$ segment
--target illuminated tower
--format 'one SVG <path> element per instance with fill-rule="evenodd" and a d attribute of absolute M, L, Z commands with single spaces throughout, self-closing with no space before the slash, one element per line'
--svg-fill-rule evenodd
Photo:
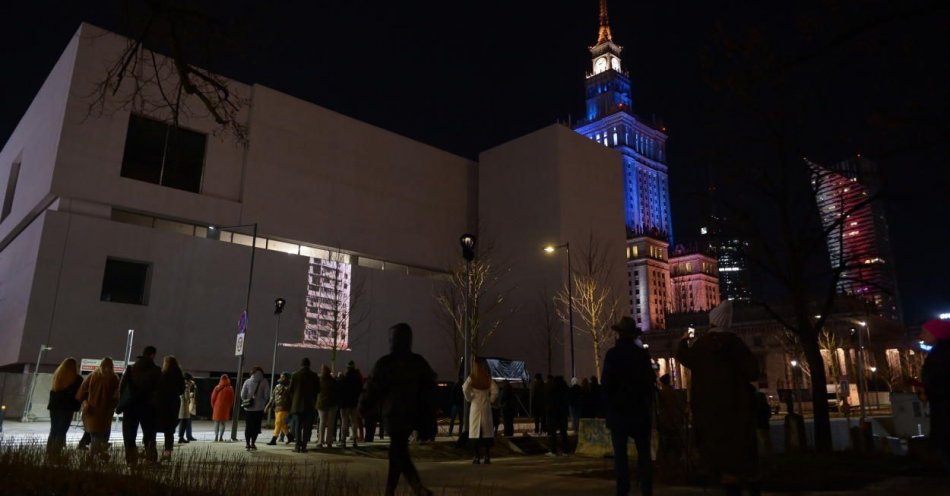
<path fill-rule="evenodd" d="M 625 199 L 624 203 L 626 224 L 629 231 L 658 231 L 664 234 L 666 242 L 672 243 L 672 227 L 665 150 L 666 133 L 643 122 L 632 113 L 632 98 L 629 78 L 621 63 L 620 55 L 622 47 L 613 42 L 608 20 L 606 0 L 600 0 L 600 24 L 597 44 L 589 49 L 592 56 L 592 72 L 586 77 L 586 107 L 585 118 L 574 131 L 602 144 L 616 149 L 622 154 Z"/>
<path fill-rule="evenodd" d="M 888 227 L 881 202 L 873 200 L 879 191 L 878 179 L 875 164 L 859 156 L 830 166 L 825 166 L 806 160 L 812 174 L 812 184 L 820 217 L 827 234 L 827 245 L 832 267 L 842 271 L 837 287 L 841 293 L 855 296 L 869 303 L 878 315 L 901 321 L 901 315 L 894 270 L 894 261 L 891 255 Z"/>

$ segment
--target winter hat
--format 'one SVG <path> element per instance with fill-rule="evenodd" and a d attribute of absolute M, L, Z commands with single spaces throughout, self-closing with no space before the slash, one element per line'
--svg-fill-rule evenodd
<path fill-rule="evenodd" d="M 727 328 L 731 327 L 733 318 L 733 301 L 728 300 L 721 303 L 709 313 L 709 322 L 712 326 L 722 328 Z"/>
<path fill-rule="evenodd" d="M 935 337 L 939 341 L 950 340 L 950 320 L 940 320 L 934 319 L 926 322 L 921 326 L 925 330 Z"/>
<path fill-rule="evenodd" d="M 632 318 L 628 316 L 623 316 L 619 322 L 611 326 L 611 329 L 617 332 L 621 336 L 630 336 L 635 337 L 641 335 L 643 332 Z"/>

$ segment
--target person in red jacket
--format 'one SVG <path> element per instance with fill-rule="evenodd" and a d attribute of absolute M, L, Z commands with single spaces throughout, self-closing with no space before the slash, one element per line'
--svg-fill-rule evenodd
<path fill-rule="evenodd" d="M 211 396 L 212 414 L 212 418 L 214 426 L 215 442 L 225 441 L 224 436 L 226 428 L 225 423 L 231 419 L 231 414 L 234 401 L 234 390 L 228 375 L 222 375 L 217 386 L 214 389 Z"/>

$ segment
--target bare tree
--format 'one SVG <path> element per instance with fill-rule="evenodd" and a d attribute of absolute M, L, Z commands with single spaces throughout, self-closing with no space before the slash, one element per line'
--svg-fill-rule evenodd
<path fill-rule="evenodd" d="M 350 330 L 360 324 L 367 318 L 369 310 L 368 306 L 362 304 L 364 293 L 364 284 L 362 280 L 354 281 L 349 256 L 338 249 L 330 252 L 329 260 L 332 267 L 332 295 L 326 300 L 331 302 L 329 317 L 324 323 L 329 326 L 329 337 L 328 342 L 331 353 L 331 370 L 336 373 L 336 364 L 339 350 L 349 350 L 350 338 Z"/>
<path fill-rule="evenodd" d="M 545 358 L 548 376 L 553 374 L 553 354 L 556 347 L 561 344 L 562 340 L 558 335 L 558 331 L 561 321 L 559 313 L 556 307 L 556 296 L 550 294 L 546 287 L 543 287 L 538 294 L 534 309 L 536 316 L 536 320 L 533 327 L 536 332 L 538 346 L 545 350 Z"/>
<path fill-rule="evenodd" d="M 613 267 L 607 252 L 591 232 L 587 243 L 579 249 L 578 264 L 572 259 L 573 273 L 569 275 L 573 280 L 573 294 L 569 296 L 566 282 L 555 298 L 559 305 L 557 312 L 562 321 L 569 322 L 569 305 L 573 304 L 573 311 L 575 315 L 575 332 L 579 332 L 590 340 L 597 377 L 600 378 L 602 361 L 606 351 L 606 346 L 612 336 L 612 332 L 609 326 L 617 319 L 621 311 L 621 299 L 615 293 L 610 283 Z"/>
<path fill-rule="evenodd" d="M 121 110 L 132 110 L 165 120 L 176 127 L 183 118 L 212 118 L 223 132 L 231 134 L 244 147 L 248 141 L 248 126 L 241 118 L 241 112 L 250 102 L 236 91 L 230 81 L 210 71 L 213 59 L 229 41 L 224 34 L 224 23 L 210 13 L 209 2 L 195 2 L 183 0 L 126 0 L 124 12 L 130 36 L 125 47 L 108 68 L 90 96 L 89 115 L 102 115 Z"/>
<path fill-rule="evenodd" d="M 472 298 L 470 319 L 471 330 L 470 351 L 473 356 L 477 356 L 504 320 L 519 308 L 508 301 L 508 296 L 514 287 L 507 284 L 505 279 L 510 270 L 510 265 L 495 260 L 492 254 L 491 244 L 482 242 L 485 246 L 471 263 L 471 274 L 467 274 L 465 262 L 460 262 L 450 271 L 448 283 L 438 286 L 434 295 L 439 314 L 442 318 L 444 331 L 453 352 L 453 364 L 456 370 L 460 370 L 461 360 L 464 350 L 465 305 L 467 297 L 467 277 L 470 277 Z"/>

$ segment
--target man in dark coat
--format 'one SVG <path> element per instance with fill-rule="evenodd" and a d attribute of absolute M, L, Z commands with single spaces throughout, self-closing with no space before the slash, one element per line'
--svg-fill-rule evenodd
<path fill-rule="evenodd" d="M 922 378 L 924 382 L 926 398 L 929 403 L 931 428 L 930 435 L 931 445 L 941 457 L 946 471 L 950 474 L 950 321 L 940 320 L 932 320 L 924 323 L 921 338 L 924 343 L 932 346 L 922 368 Z"/>
<path fill-rule="evenodd" d="M 736 334 L 728 330 L 732 319 L 732 301 L 726 301 L 709 313 L 709 319 L 713 328 L 693 341 L 686 332 L 678 346 L 675 359 L 691 370 L 690 401 L 693 415 L 694 439 L 703 464 L 715 476 L 720 477 L 727 494 L 741 494 L 741 485 L 747 485 L 752 495 L 761 494 L 757 478 L 758 466 L 755 397 L 749 383 L 758 379 L 758 363 L 751 351 Z"/>
<path fill-rule="evenodd" d="M 136 439 L 140 425 L 142 430 L 146 461 L 150 463 L 156 463 L 158 459 L 156 443 L 156 435 L 158 427 L 159 393 L 161 370 L 153 361 L 158 350 L 152 346 L 146 346 L 141 356 L 137 357 L 134 364 L 125 371 L 120 384 L 120 408 L 123 415 L 122 428 L 127 464 L 131 467 L 137 466 L 138 456 Z"/>
<path fill-rule="evenodd" d="M 531 414 L 534 420 L 534 432 L 539 435 L 546 431 L 544 423 L 544 418 L 546 410 L 545 401 L 545 384 L 540 373 L 535 375 L 530 387 L 530 404 Z"/>
<path fill-rule="evenodd" d="M 449 436 L 453 436 L 455 423 L 458 419 L 459 427 L 459 434 L 466 431 L 466 427 L 463 424 L 464 415 L 463 414 L 465 404 L 461 381 L 457 381 L 453 383 L 450 392 L 450 413 Z"/>
<path fill-rule="evenodd" d="M 567 432 L 568 412 L 568 385 L 562 376 L 558 376 L 548 381 L 545 389 L 546 407 L 546 423 L 548 431 L 550 450 L 551 455 L 557 456 L 569 452 Z M 561 435 L 561 443 L 559 448 L 557 439 L 559 431 Z"/>
<path fill-rule="evenodd" d="M 432 492 L 423 486 L 418 473 L 409 456 L 408 439 L 413 430 L 417 430 L 420 440 L 434 437 L 436 426 L 436 374 L 423 357 L 411 351 L 412 331 L 408 324 L 400 323 L 390 328 L 391 353 L 380 358 L 374 366 L 367 393 L 360 407 L 360 411 L 367 411 L 380 406 L 390 434 L 389 465 L 385 496 L 393 496 L 402 474 L 416 495 L 431 496 Z"/>
<path fill-rule="evenodd" d="M 309 357 L 301 359 L 301 368 L 292 375 L 287 394 L 291 397 L 291 414 L 294 418 L 294 433 L 295 445 L 294 452 L 305 453 L 312 433 L 315 411 L 315 405 L 320 389 L 320 380 L 319 375 L 311 370 Z"/>
<path fill-rule="evenodd" d="M 357 407 L 360 394 L 362 390 L 363 377 L 358 368 L 357 369 L 354 361 L 349 361 L 346 372 L 340 383 L 340 411 L 342 418 L 341 424 L 342 430 L 341 442 L 345 448 L 347 440 L 352 434 L 352 446 L 357 448 L 358 426 L 358 420 Z"/>
<path fill-rule="evenodd" d="M 652 495 L 652 481 L 651 436 L 654 398 L 656 393 L 656 374 L 652 366 L 651 357 L 638 338 L 642 332 L 631 317 L 624 317 L 611 328 L 618 334 L 615 346 L 608 351 L 604 360 L 603 373 L 603 394 L 607 427 L 610 431 L 614 454 L 615 473 L 617 478 L 617 496 L 627 496 L 630 491 L 629 469 L 627 453 L 628 439 L 633 437 L 637 451 L 637 466 L 640 489 L 644 496 Z"/>

